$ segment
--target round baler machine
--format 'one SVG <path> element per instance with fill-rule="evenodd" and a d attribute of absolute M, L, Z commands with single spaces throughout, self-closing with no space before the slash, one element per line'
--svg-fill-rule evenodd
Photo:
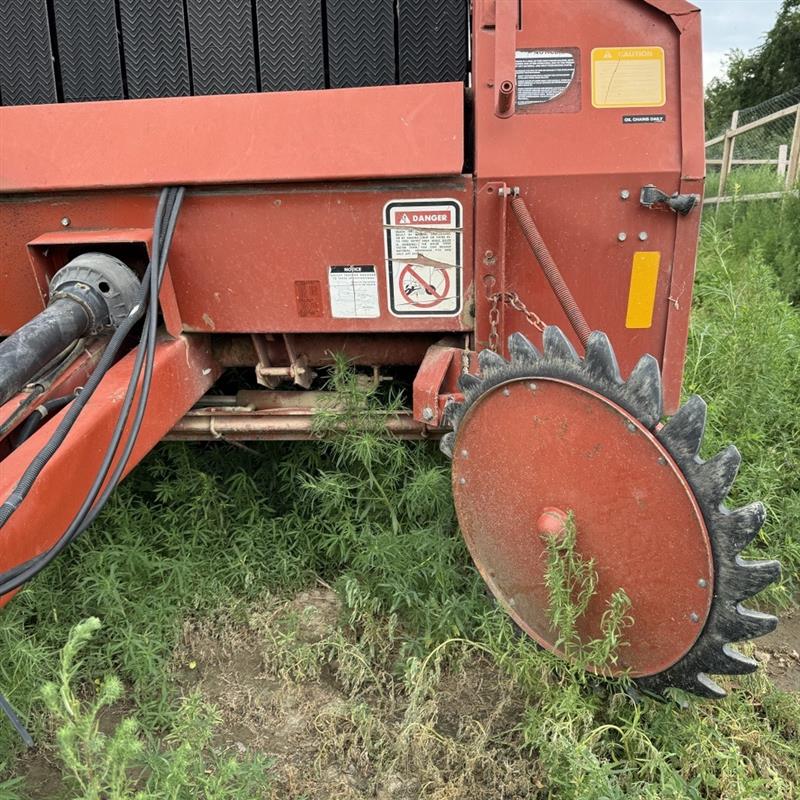
<path fill-rule="evenodd" d="M 161 439 L 234 441 L 312 438 L 314 411 L 326 402 L 319 375 L 339 352 L 378 380 L 410 376 L 407 408 L 387 419 L 389 436 L 438 438 L 453 464 L 453 492 L 460 528 L 489 590 L 522 630 L 544 647 L 567 656 L 549 614 L 546 547 L 574 528 L 576 551 L 597 569 L 595 592 L 576 626 L 581 641 L 598 637 L 611 594 L 624 590 L 632 622 L 616 663 L 596 671 L 630 676 L 649 694 L 675 687 L 711 698 L 725 693 L 708 675 L 752 672 L 757 664 L 730 646 L 773 630 L 776 618 L 739 605 L 779 577 L 779 564 L 739 557 L 765 521 L 761 503 L 730 510 L 723 506 L 741 460 L 733 445 L 705 462 L 700 457 L 707 406 L 696 396 L 679 405 L 704 174 L 699 12 L 684 0 L 472 0 L 189 0 L 184 4 L 155 0 L 9 0 L 0 32 L 0 283 L 0 517 L 0 604 L 4 603 L 92 523 L 119 481 Z"/>

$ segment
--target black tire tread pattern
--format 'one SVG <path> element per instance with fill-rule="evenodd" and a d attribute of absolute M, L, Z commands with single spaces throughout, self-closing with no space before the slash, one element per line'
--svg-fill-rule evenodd
<path fill-rule="evenodd" d="M 94 0 L 90 3 L 83 0 L 54 0 L 55 27 L 64 101 L 70 102 L 95 101 L 124 98 L 124 94 L 120 53 L 116 23 L 116 13 L 114 0 Z"/>
<path fill-rule="evenodd" d="M 250 93 L 258 91 L 255 56 L 252 8 L 250 0 L 187 0 L 189 35 L 192 77 L 195 93 L 201 95 Z"/>
<path fill-rule="evenodd" d="M 329 82 L 331 88 L 388 85 L 395 83 L 394 0 L 327 0 L 327 21 Z"/>
<path fill-rule="evenodd" d="M 172 0 L 119 0 L 119 5 L 128 94 L 131 99 L 162 97 L 173 97 L 190 95 L 191 91 L 184 10 L 183 5 Z"/>
<path fill-rule="evenodd" d="M 3 105 L 20 105 L 54 103 L 57 99 L 47 8 L 45 0 L 3 0 L 0 16 L 0 95 Z"/>
<path fill-rule="evenodd" d="M 467 69 L 467 0 L 398 0 L 398 26 L 399 82 L 405 84 L 456 81 L 465 81 Z"/>
<path fill-rule="evenodd" d="M 287 91 L 325 88 L 325 73 L 321 0 L 254 0 L 258 27 L 259 56 L 262 91 Z"/>

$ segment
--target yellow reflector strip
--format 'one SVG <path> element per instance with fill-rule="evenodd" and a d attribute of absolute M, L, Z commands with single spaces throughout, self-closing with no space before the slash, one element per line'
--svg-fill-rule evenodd
<path fill-rule="evenodd" d="M 634 253 L 632 267 L 626 321 L 626 327 L 634 329 L 650 328 L 652 324 L 653 313 L 660 262 L 660 251 L 641 251 Z"/>

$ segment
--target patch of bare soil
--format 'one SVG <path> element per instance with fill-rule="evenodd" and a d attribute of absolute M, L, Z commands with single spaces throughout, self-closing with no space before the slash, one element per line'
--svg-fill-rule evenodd
<path fill-rule="evenodd" d="M 758 640 L 756 644 L 755 658 L 764 665 L 774 684 L 783 691 L 800 693 L 800 609 L 782 615 L 777 629 L 772 633 Z"/>
<path fill-rule="evenodd" d="M 369 668 L 356 688 L 345 674 L 344 661 L 363 659 L 341 633 L 339 600 L 328 588 L 299 594 L 287 604 L 257 612 L 247 625 L 218 622 L 186 626 L 183 646 L 176 656 L 176 681 L 183 692 L 198 691 L 221 712 L 224 721 L 218 744 L 239 753 L 258 752 L 275 757 L 274 781 L 269 798 L 284 800 L 418 800 L 514 800 L 528 797 L 541 787 L 531 774 L 530 761 L 511 744 L 513 730 L 520 724 L 523 711 L 494 667 L 478 656 L 465 658 L 457 674 L 434 675 L 410 687 L 394 675 Z"/>
<path fill-rule="evenodd" d="M 24 754 L 15 765 L 15 773 L 24 778 L 24 789 L 28 800 L 57 800 L 63 797 L 66 790 L 63 780 L 61 764 L 54 760 L 55 756 L 41 748 L 35 747 Z"/>

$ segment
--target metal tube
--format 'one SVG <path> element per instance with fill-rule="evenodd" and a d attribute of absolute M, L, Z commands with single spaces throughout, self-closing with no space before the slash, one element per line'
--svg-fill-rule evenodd
<path fill-rule="evenodd" d="M 55 358 L 71 344 L 85 335 L 94 323 L 89 312 L 82 304 L 66 296 L 53 301 L 47 308 L 0 343 L 0 406 L 6 402 L 17 393 L 46 365 Z"/>
<path fill-rule="evenodd" d="M 547 247 L 523 199 L 519 195 L 512 197 L 511 206 L 527 242 L 532 250 L 558 300 L 582 344 L 586 346 L 591 330 L 588 324 Z"/>

